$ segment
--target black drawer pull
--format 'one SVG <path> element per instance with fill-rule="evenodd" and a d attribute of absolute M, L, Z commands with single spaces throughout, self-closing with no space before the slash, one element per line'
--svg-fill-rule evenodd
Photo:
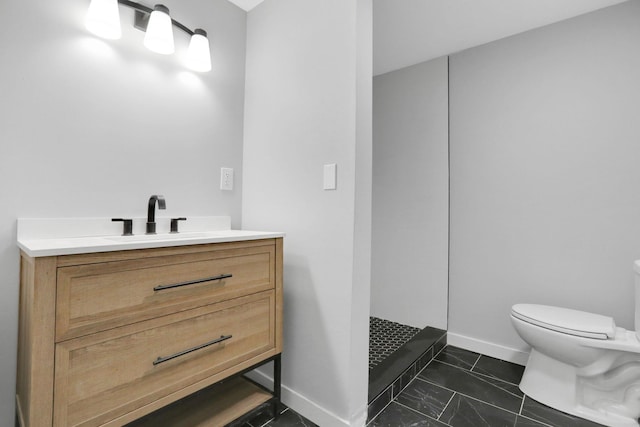
<path fill-rule="evenodd" d="M 192 348 L 180 352 L 166 357 L 158 357 L 153 363 L 154 366 L 176 358 L 210 346 L 227 340 L 232 338 L 232 335 L 226 335 L 214 340 Z"/>
<path fill-rule="evenodd" d="M 223 274 L 218 276 L 202 279 L 191 281 L 174 284 L 157 286 L 153 288 L 154 291 L 158 291 L 185 286 L 212 281 L 221 280 L 232 277 L 232 274 Z"/>

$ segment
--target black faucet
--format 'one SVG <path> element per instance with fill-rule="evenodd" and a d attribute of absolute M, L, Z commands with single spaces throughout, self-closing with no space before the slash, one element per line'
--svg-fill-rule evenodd
<path fill-rule="evenodd" d="M 148 214 L 146 226 L 146 234 L 156 234 L 155 211 L 155 206 L 157 201 L 158 209 L 166 210 L 166 203 L 164 197 L 160 195 L 154 195 L 150 197 L 148 204 Z"/>

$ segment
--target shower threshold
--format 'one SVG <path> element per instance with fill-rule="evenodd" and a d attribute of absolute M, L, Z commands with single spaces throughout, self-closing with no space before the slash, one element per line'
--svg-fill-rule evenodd
<path fill-rule="evenodd" d="M 398 338 L 405 343 L 400 344 L 396 343 L 397 349 L 388 355 L 384 354 L 380 357 L 379 353 L 384 353 L 385 349 L 374 348 L 374 353 L 370 351 L 369 388 L 368 392 L 369 414 L 368 419 L 372 419 L 396 396 L 406 387 L 446 344 L 446 331 L 437 328 L 427 327 L 421 330 L 396 323 L 389 326 L 392 331 L 399 331 L 405 338 Z M 372 334 L 377 332 L 373 330 L 374 322 L 389 322 L 376 318 L 371 318 Z M 370 341 L 379 337 L 371 336 Z"/>

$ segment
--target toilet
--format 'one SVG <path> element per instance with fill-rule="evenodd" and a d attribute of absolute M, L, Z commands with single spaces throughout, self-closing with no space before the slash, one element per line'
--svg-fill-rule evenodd
<path fill-rule="evenodd" d="M 615 325 L 614 318 L 565 308 L 532 304 L 517 304 L 512 307 L 511 318 L 514 328 L 523 340 L 532 347 L 520 385 L 522 392 L 534 400 L 558 410 L 608 426 L 623 427 L 638 427 L 640 415 L 640 260 L 634 262 L 635 282 L 635 331 L 629 331 Z"/>

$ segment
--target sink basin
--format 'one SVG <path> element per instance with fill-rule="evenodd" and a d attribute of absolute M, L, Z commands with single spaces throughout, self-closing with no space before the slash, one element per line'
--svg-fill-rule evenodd
<path fill-rule="evenodd" d="M 207 237 L 212 237 L 216 236 L 216 232 L 179 232 L 181 233 L 163 234 L 135 235 L 131 236 L 121 236 L 105 237 L 106 240 L 123 243 L 128 242 L 140 242 L 153 241 L 174 240 L 189 239 Z"/>

